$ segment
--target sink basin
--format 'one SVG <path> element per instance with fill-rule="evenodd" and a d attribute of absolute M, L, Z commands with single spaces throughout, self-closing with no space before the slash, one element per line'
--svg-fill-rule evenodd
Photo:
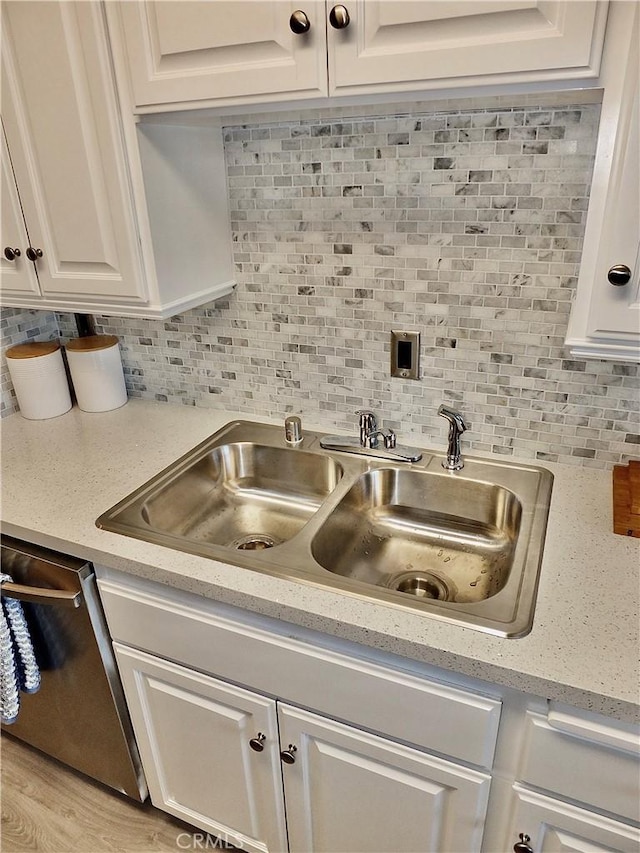
<path fill-rule="evenodd" d="M 462 489 L 460 479 L 445 474 L 394 468 L 383 468 L 362 474 L 331 513 L 311 542 L 312 554 L 319 564 L 331 572 L 419 597 L 451 602 L 477 602 L 495 595 L 504 587 L 513 568 L 522 515 L 521 502 L 512 492 L 500 486 L 484 482 L 468 481 Z"/>
<path fill-rule="evenodd" d="M 317 454 L 305 453 L 292 454 L 283 449 L 246 442 L 240 442 L 214 448 L 153 492 L 142 506 L 143 518 L 151 528 L 190 539 L 242 550 L 259 550 L 276 546 L 294 536 L 315 512 L 340 479 L 342 469 L 332 460 Z"/>
<path fill-rule="evenodd" d="M 287 449 L 249 441 L 234 441 L 217 446 L 201 448 L 152 480 L 140 500 L 127 507 L 121 521 L 134 520 L 147 526 L 151 539 L 154 532 L 189 541 L 194 546 L 207 543 L 235 550 L 255 551 L 276 547 L 296 535 L 336 486 L 342 475 L 342 467 L 328 456 L 302 451 L 294 453 Z"/>
<path fill-rule="evenodd" d="M 223 428 L 101 515 L 95 524 L 103 529 L 298 582 L 331 588 L 363 601 L 376 601 L 405 610 L 417 611 L 436 619 L 508 637 L 522 636 L 531 630 L 553 477 L 543 468 L 467 457 L 462 471 L 444 471 L 441 464 L 445 454 L 425 452 L 420 462 L 402 463 L 320 448 L 321 433 L 306 431 L 301 446 L 287 446 L 282 428 L 237 420 Z"/>

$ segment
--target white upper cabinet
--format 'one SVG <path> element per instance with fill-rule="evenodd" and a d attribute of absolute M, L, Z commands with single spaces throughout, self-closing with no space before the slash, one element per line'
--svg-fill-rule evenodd
<path fill-rule="evenodd" d="M 604 94 L 593 182 L 587 220 L 580 275 L 566 342 L 573 354 L 579 357 L 640 362 L 640 13 L 637 2 L 621 5 L 611 23 L 614 27 L 604 59 L 603 70 Z"/>
<path fill-rule="evenodd" d="M 101 2 L 6 2 L 2 4 L 2 304 L 6 306 L 162 318 L 229 293 L 233 287 L 231 251 L 221 130 L 213 127 L 170 132 L 159 126 L 144 134 L 136 129 L 131 107 L 125 103 L 121 114 Z M 165 149 L 180 135 L 184 160 L 167 166 Z M 157 210 L 147 209 L 149 193 L 165 201 Z M 208 169 L 201 168 L 205 156 Z"/>
<path fill-rule="evenodd" d="M 129 67 L 135 107 L 142 112 L 205 106 L 220 107 L 336 95 L 374 94 L 502 83 L 533 82 L 597 78 L 609 4 L 603 0 L 447 0 L 346 0 L 343 5 L 319 0 L 235 2 L 220 0 L 142 0 L 107 4 L 113 40 L 124 44 L 124 61 Z"/>
<path fill-rule="evenodd" d="M 310 0 L 304 4 L 304 15 L 293 28 L 304 29 L 308 25 L 308 32 L 294 33 L 290 25 L 291 16 L 301 8 L 296 3 L 279 0 L 209 0 L 194 2 L 190 0 L 147 0 L 119 3 L 121 18 L 119 22 L 112 6 L 108 6 L 114 29 L 120 26 L 120 34 L 125 40 L 135 102 L 138 107 L 159 104 L 211 100 L 224 104 L 247 100 L 255 101 L 327 95 L 325 43 L 324 3 L 319 0 Z"/>
<path fill-rule="evenodd" d="M 3 128 L 2 127 L 0 166 L 2 175 L 0 192 L 1 206 L 1 241 L 0 272 L 3 288 L 22 295 L 40 296 L 39 284 L 34 265 L 26 256 L 26 249 L 29 245 L 29 238 L 27 233 Z"/>
<path fill-rule="evenodd" d="M 567 0 L 464 0 L 346 0 L 350 21 L 347 27 L 337 30 L 330 26 L 328 33 L 330 94 L 350 94 L 364 90 L 389 92 L 450 87 L 470 84 L 503 83 L 596 77 L 598 73 L 606 21 L 607 3 Z"/>
<path fill-rule="evenodd" d="M 115 97 L 104 52 L 106 48 L 94 34 L 100 23 L 97 7 L 92 4 L 8 2 L 3 4 L 2 85 L 2 117 L 20 200 L 32 248 L 41 254 L 36 262 L 40 293 L 47 298 L 92 299 L 98 291 L 109 298 L 144 299 L 144 291 L 136 244 L 137 238 L 131 203 L 126 186 Z M 6 299 L 14 287 L 13 278 L 8 275 L 2 291 Z M 11 235 L 3 233 L 3 251 Z M 29 246 L 22 243 L 22 257 Z"/>

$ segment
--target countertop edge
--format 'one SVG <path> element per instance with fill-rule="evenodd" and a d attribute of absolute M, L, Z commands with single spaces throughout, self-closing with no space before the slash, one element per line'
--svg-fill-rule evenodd
<path fill-rule="evenodd" d="M 318 614 L 312 614 L 284 603 L 226 588 L 204 580 L 191 578 L 163 568 L 116 556 L 109 551 L 90 548 L 8 523 L 3 525 L 3 534 L 86 560 L 100 566 L 206 598 L 263 616 L 287 622 L 299 627 L 338 638 L 371 649 L 394 655 L 475 679 L 549 700 L 561 702 L 578 708 L 629 723 L 638 723 L 640 719 L 640 705 L 620 700 L 499 665 L 432 646 L 395 637 L 393 651 L 389 647 L 389 636 L 385 633 Z M 475 630 L 460 626 L 460 630 L 468 631 L 473 636 Z M 505 642 L 519 642 L 516 638 Z"/>

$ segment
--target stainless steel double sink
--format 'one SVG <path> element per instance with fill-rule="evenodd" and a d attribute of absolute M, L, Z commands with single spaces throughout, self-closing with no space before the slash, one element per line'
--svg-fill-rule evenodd
<path fill-rule="evenodd" d="M 224 427 L 102 515 L 96 522 L 100 528 L 264 573 L 333 588 L 364 600 L 373 600 L 506 637 L 521 637 L 531 630 L 553 477 L 546 469 L 467 457 L 462 471 L 445 471 L 441 465 L 445 454 L 425 451 L 421 462 L 408 464 L 320 449 L 322 434 L 306 431 L 303 443 L 294 448 L 285 443 L 282 428 L 237 420 Z"/>

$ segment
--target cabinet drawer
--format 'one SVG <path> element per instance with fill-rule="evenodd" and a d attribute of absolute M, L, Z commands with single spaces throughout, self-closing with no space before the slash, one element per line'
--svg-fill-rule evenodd
<path fill-rule="evenodd" d="M 633 821 L 640 820 L 639 790 L 640 764 L 638 749 L 638 736 L 631 733 L 622 741 L 619 728 L 612 726 L 610 731 L 601 723 L 595 723 L 591 737 L 584 717 L 563 714 L 560 722 L 565 731 L 551 724 L 546 716 L 529 712 L 527 717 L 521 781 L 536 788 L 545 789 L 570 800 L 577 801 Z M 611 743 L 625 743 L 625 748 L 612 748 Z M 581 732 L 580 736 L 570 733 L 570 730 Z"/>
<path fill-rule="evenodd" d="M 515 806 L 507 835 L 508 843 L 504 849 L 509 849 L 522 832 L 531 837 L 530 846 L 538 853 L 572 853 L 637 853 L 640 843 L 640 829 L 595 813 L 524 789 L 517 785 L 514 788 Z"/>
<path fill-rule="evenodd" d="M 492 767 L 501 703 L 493 698 L 331 649 L 285 636 L 282 624 L 185 593 L 171 592 L 171 600 L 157 593 L 150 594 L 103 579 L 98 582 L 112 639 L 306 708 L 318 710 L 326 715 L 480 767 Z"/>

